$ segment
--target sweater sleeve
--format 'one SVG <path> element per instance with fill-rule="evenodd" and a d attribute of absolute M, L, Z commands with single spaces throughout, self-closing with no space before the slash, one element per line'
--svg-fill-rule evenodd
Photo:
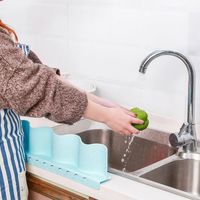
<path fill-rule="evenodd" d="M 0 109 L 5 108 L 9 108 L 13 110 L 20 115 L 35 117 L 46 117 L 51 120 L 62 123 L 72 124 L 80 119 L 83 115 L 87 106 L 87 95 L 83 92 L 80 91 L 71 85 L 62 82 L 54 72 L 46 66 L 42 64 L 34 63 L 29 59 L 24 56 L 20 49 L 15 47 L 12 42 L 8 43 L 8 37 L 6 40 L 6 45 L 1 41 L 3 40 L 0 33 Z"/>

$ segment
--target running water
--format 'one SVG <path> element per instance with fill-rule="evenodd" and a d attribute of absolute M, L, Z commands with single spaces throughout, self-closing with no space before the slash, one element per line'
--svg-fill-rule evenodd
<path fill-rule="evenodd" d="M 123 155 L 121 159 L 121 161 L 123 165 L 122 171 L 125 172 L 127 167 L 128 162 L 130 158 L 131 152 L 130 147 L 133 141 L 134 137 L 134 135 L 130 135 L 132 136 L 126 136 L 126 138 L 124 142 L 126 144 L 128 144 L 124 154 Z"/>

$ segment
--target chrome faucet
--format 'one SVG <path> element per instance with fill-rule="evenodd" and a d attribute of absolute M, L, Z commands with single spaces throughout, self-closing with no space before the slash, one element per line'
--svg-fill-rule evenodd
<path fill-rule="evenodd" d="M 140 72 L 144 74 L 146 71 L 148 66 L 154 59 L 163 55 L 167 55 L 174 56 L 181 60 L 185 65 L 187 69 L 188 73 L 188 90 L 187 111 L 187 117 L 186 121 L 182 126 L 179 132 L 170 134 L 169 140 L 171 145 L 174 147 L 182 147 L 184 153 L 185 152 L 195 152 L 197 149 L 197 141 L 195 129 L 194 117 L 194 112 L 195 92 L 195 82 L 194 71 L 192 66 L 188 59 L 185 56 L 178 52 L 166 50 L 161 50 L 159 51 L 155 51 L 150 54 L 145 58 L 141 64 L 139 71 Z"/>

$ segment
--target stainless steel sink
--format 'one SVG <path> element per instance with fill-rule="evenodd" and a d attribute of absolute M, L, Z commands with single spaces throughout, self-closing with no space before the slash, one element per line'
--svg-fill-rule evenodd
<path fill-rule="evenodd" d="M 176 150 L 172 148 L 168 145 L 168 140 L 169 134 L 167 133 L 157 131 L 149 129 L 142 132 L 138 135 L 132 138 L 132 136 L 123 136 L 110 130 L 94 129 L 96 130 L 88 130 L 77 134 L 81 137 L 81 138 L 84 143 L 89 144 L 94 143 L 98 143 L 105 144 L 108 149 L 108 158 L 109 166 L 110 170 L 115 169 L 120 171 L 133 172 L 144 167 L 168 157 L 176 152 Z M 132 139 L 132 144 L 131 142 Z"/>
<path fill-rule="evenodd" d="M 104 144 L 108 147 L 109 171 L 118 175 L 153 186 L 191 199 L 196 199 L 200 200 L 200 154 L 190 153 L 183 153 L 177 152 L 178 149 L 171 148 L 168 142 L 169 142 L 169 133 L 148 129 L 144 130 L 138 135 L 132 138 L 127 136 L 123 136 L 112 131 L 112 130 L 95 129 L 77 133 L 85 144 L 98 143 Z M 123 155 L 125 154 L 128 147 L 129 151 L 126 158 L 126 163 L 122 162 Z M 130 140 L 132 140 L 132 142 L 129 147 Z"/>
<path fill-rule="evenodd" d="M 188 159 L 184 159 L 182 160 L 177 160 L 164 165 L 157 168 L 141 176 L 142 177 L 149 180 L 174 188 L 187 192 L 195 196 L 200 197 L 200 160 Z"/>
<path fill-rule="evenodd" d="M 87 144 L 98 143 L 106 145 L 108 150 L 108 156 L 109 172 L 146 184 L 186 197 L 190 199 L 196 199 L 200 200 L 200 154 L 196 153 L 185 153 L 173 148 L 169 145 L 169 133 L 159 131 L 151 129 L 147 129 L 132 137 L 130 136 L 124 136 L 107 129 L 91 129 L 76 134 L 80 136 L 83 142 Z M 65 126 L 54 127 L 54 131 L 60 135 L 60 132 L 68 134 Z M 198 150 L 200 147 L 198 143 Z M 125 162 L 122 162 L 124 158 Z"/>

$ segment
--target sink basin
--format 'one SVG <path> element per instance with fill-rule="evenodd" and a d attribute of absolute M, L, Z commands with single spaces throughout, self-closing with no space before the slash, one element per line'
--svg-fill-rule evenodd
<path fill-rule="evenodd" d="M 95 129 L 93 130 L 88 130 L 77 134 L 81 137 L 81 138 L 84 143 L 89 144 L 94 143 L 98 143 L 105 144 L 108 149 L 108 156 L 109 168 L 119 170 L 125 172 L 133 172 L 144 167 L 168 157 L 177 151 L 169 146 L 168 141 L 169 134 L 162 132 L 150 129 L 143 131 L 137 136 L 124 136 L 114 132 L 111 130 Z"/>
<path fill-rule="evenodd" d="M 200 197 L 200 160 L 190 159 L 179 159 L 181 160 L 176 160 L 159 167 L 147 173 L 142 175 L 141 177 L 161 184 L 187 192 L 195 196 Z"/>

